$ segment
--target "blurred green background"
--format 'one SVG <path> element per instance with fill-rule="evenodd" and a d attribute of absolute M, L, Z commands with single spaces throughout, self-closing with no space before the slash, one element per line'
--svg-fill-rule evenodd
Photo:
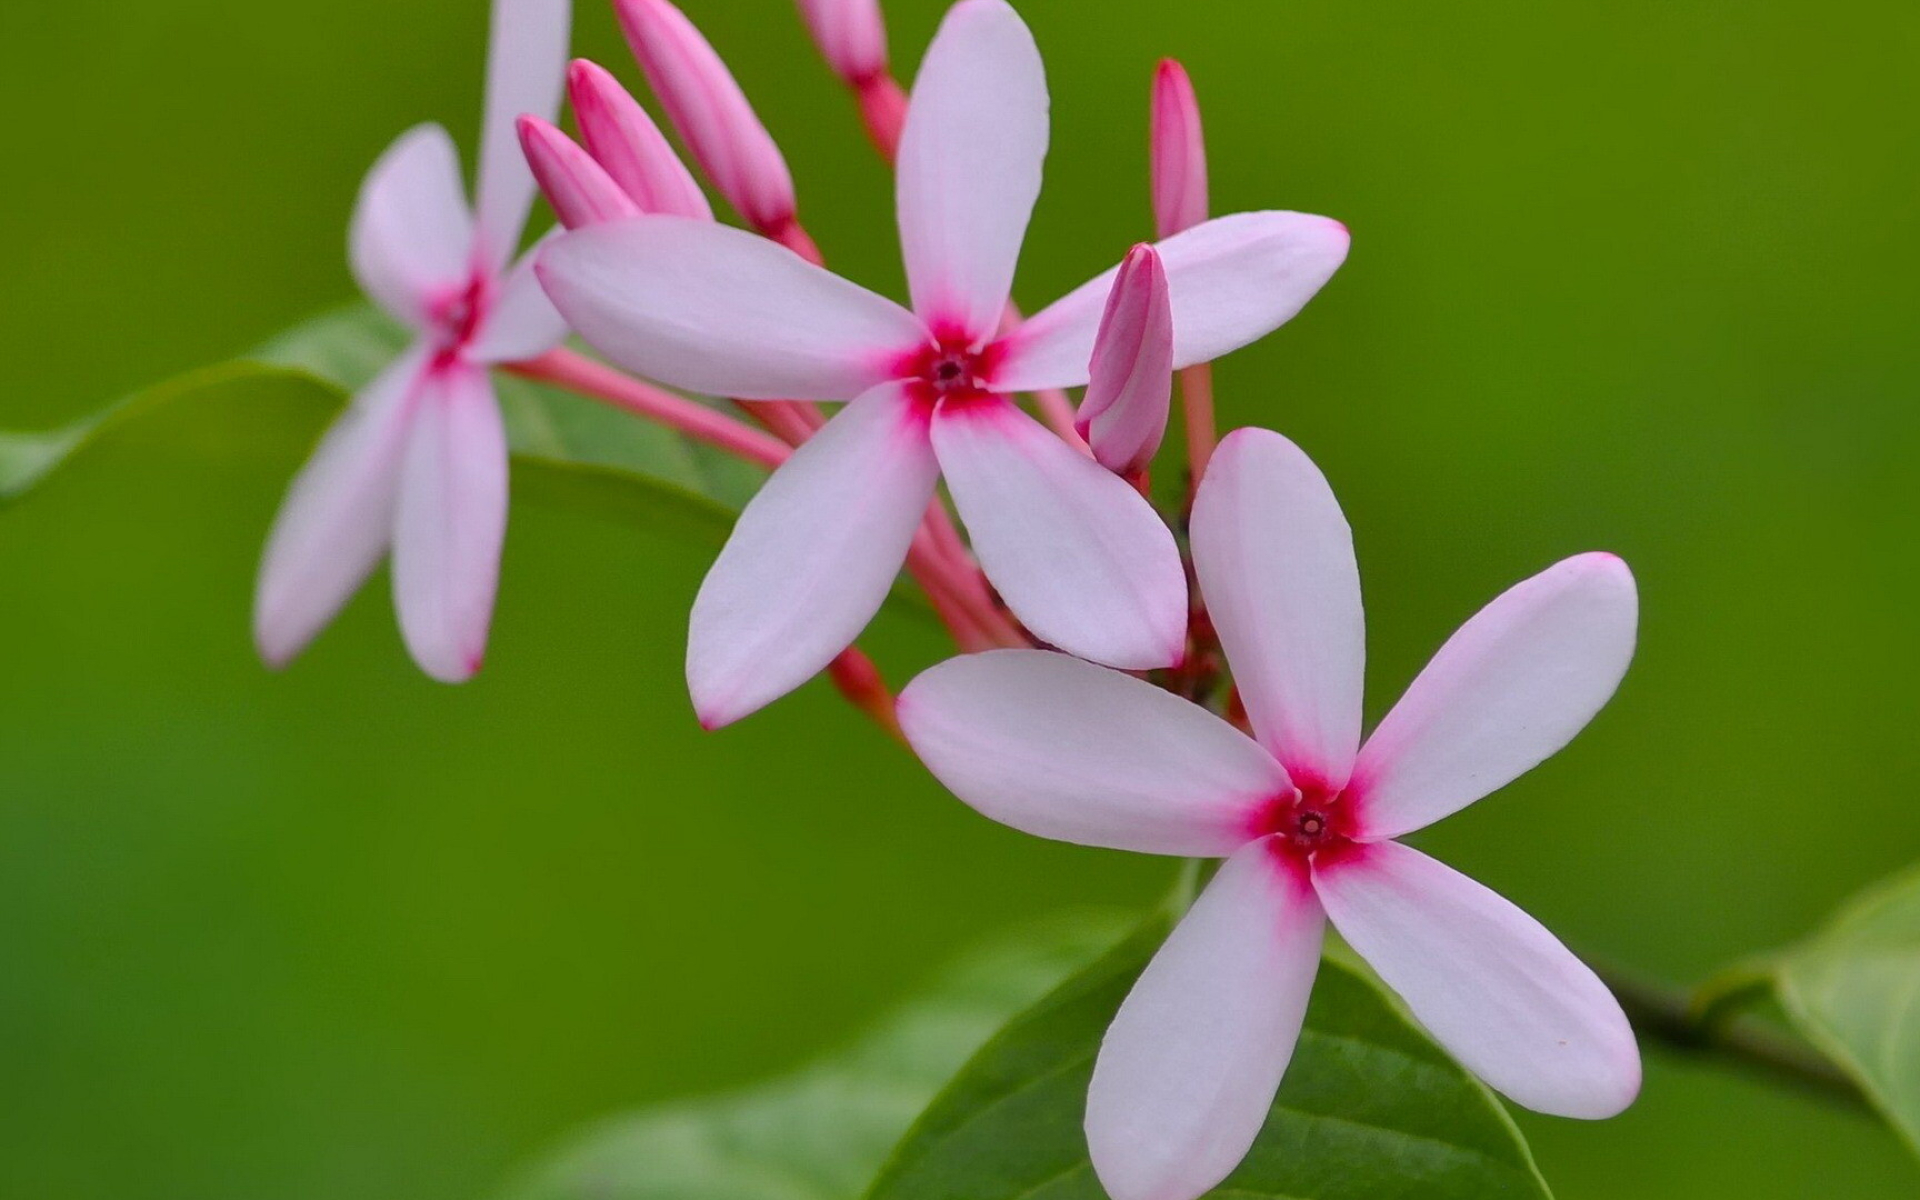
<path fill-rule="evenodd" d="M 1355 521 L 1372 614 L 1372 710 L 1381 710 L 1453 626 L 1503 586 L 1569 552 L 1605 546 L 1629 558 L 1644 588 L 1643 649 L 1620 698 L 1569 752 L 1422 843 L 1517 900 L 1586 952 L 1681 980 L 1801 934 L 1853 889 L 1920 855 L 1913 674 L 1920 249 L 1920 9 L 1897 1 L 1340 3 L 1329 0 L 1027 0 L 1055 90 L 1054 154 L 1019 287 L 1030 306 L 1097 270 L 1146 231 L 1145 92 L 1157 55 L 1184 58 L 1206 105 L 1216 208 L 1288 206 L 1342 217 L 1356 234 L 1352 261 L 1298 322 L 1218 370 L 1225 421 L 1278 426 L 1318 457 Z M 751 1080 L 832 1045 L 965 944 L 1026 916 L 1077 902 L 1143 902 L 1164 884 L 1165 864 L 1023 839 L 965 811 L 818 685 L 731 731 L 701 735 L 680 689 L 683 617 L 709 553 L 568 512 L 516 507 L 489 667 L 460 690 L 425 683 L 400 650 L 382 579 L 284 676 L 260 668 L 246 638 L 250 580 L 266 524 L 316 425 L 303 422 L 268 453 L 221 453 L 135 433 L 0 519 L 0 1195 L 81 1200 L 473 1200 L 572 1125 L 610 1109 Z M 0 315 L 9 346 L 0 427 L 60 423 L 137 386 L 240 350 L 351 292 L 341 242 L 358 176 L 402 127 L 439 118 L 472 147 L 486 13 L 483 0 L 341 0 L 303 7 L 204 0 L 0 5 L 0 105 L 10 115 Z M 1563 1200 L 1914 1196 L 1920 1171 L 1872 1124 L 1655 1054 L 1643 1102 L 1607 1125 L 1524 1121 Z M 785 0 L 688 0 L 789 152 L 809 226 L 842 270 L 898 293 L 888 182 Z M 873 639 L 897 681 L 939 653 L 928 630 L 887 617 Z M 636 78 L 601 0 L 581 0 L 576 46 Z M 939 15 L 937 0 L 893 0 L 896 59 L 910 66 Z"/>

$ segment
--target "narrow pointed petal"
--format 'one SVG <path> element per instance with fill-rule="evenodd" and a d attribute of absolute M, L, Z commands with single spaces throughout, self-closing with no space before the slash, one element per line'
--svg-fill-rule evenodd
<path fill-rule="evenodd" d="M 483 370 L 458 362 L 441 362 L 430 370 L 408 440 L 395 524 L 392 572 L 396 605 L 404 639 L 418 666 L 441 682 L 456 683 L 470 678 L 481 667 L 492 615 L 507 517 L 508 453 L 502 421 L 490 380 Z"/>
<path fill-rule="evenodd" d="M 587 149 L 643 212 L 711 221 L 713 211 L 695 179 L 645 110 L 604 68 L 584 59 L 574 61 L 570 76 L 570 92 L 574 114 Z"/>
<path fill-rule="evenodd" d="M 901 693 L 896 711 L 909 742 L 934 775 L 961 800 L 996 821 L 1041 837 L 1135 852 L 1221 858 L 1243 845 L 1263 801 L 1290 788 L 1285 772 L 1259 745 L 1204 708 L 1130 676 L 1050 651 L 1002 650 L 953 658 L 924 672 Z"/>
<path fill-rule="evenodd" d="M 1088 1097 L 1086 1131 L 1095 1171 L 1111 1200 L 1193 1200 L 1223 1180 L 1246 1155 L 1262 1127 L 1297 1042 L 1320 957 L 1324 928 L 1322 911 L 1305 879 L 1279 863 L 1262 840 L 1248 845 L 1228 859 L 1145 970 L 1120 1009 L 1101 1046 Z"/>
<path fill-rule="evenodd" d="M 854 640 L 886 599 L 938 480 L 923 407 L 910 402 L 899 384 L 885 384 L 848 404 L 774 473 L 746 507 L 695 599 L 690 622 L 687 675 L 694 706 L 703 724 L 711 729 L 737 720 L 808 681 Z"/>
<path fill-rule="evenodd" d="M 364 292 L 392 316 L 419 329 L 428 326 L 435 306 L 453 293 L 464 291 L 472 272 L 473 221 L 464 193 L 457 151 L 445 130 L 436 125 L 421 125 L 400 136 L 377 161 L 363 183 L 350 227 L 350 257 L 355 276 Z"/>
<path fill-rule="evenodd" d="M 559 114 L 570 32 L 571 0 L 494 0 L 489 46 L 487 90 L 476 201 L 481 260 L 496 273 L 516 256 L 536 185 L 521 152 L 515 122 L 524 114 L 551 120 Z"/>
<path fill-rule="evenodd" d="M 1124 476 L 1147 468 L 1163 440 L 1171 407 L 1173 334 L 1166 276 L 1158 255 L 1151 246 L 1141 245 L 1128 255 L 1114 281 L 1093 350 L 1088 387 L 1075 424 L 1101 464 Z"/>
<path fill-rule="evenodd" d="M 566 235 L 542 251 L 538 271 L 550 297 L 579 335 L 619 365 L 672 385 L 709 394 L 752 399 L 847 400 L 893 377 L 901 359 L 927 343 L 927 333 L 916 317 L 892 302 L 813 265 L 766 239 L 716 223 L 660 216 L 583 229 Z"/>
<path fill-rule="evenodd" d="M 326 625 L 361 584 L 388 548 L 406 436 L 428 354 L 417 347 L 393 363 L 358 396 L 328 432 L 293 482 L 274 523 L 259 572 L 253 617 L 254 638 L 260 655 L 271 667 L 285 666 Z"/>
<path fill-rule="evenodd" d="M 536 181 L 564 228 L 571 229 L 639 216 L 642 210 L 595 159 L 552 124 L 540 118 L 529 116 L 521 118 L 518 128 L 523 151 Z"/>
<path fill-rule="evenodd" d="M 616 0 L 615 11 L 633 52 L 675 128 L 710 180 L 747 221 L 762 232 L 774 232 L 790 224 L 796 211 L 791 175 L 780 151 L 718 54 L 686 16 L 666 0 Z"/>
<path fill-rule="evenodd" d="M 888 64 L 886 32 L 878 0 L 799 0 L 799 8 L 818 47 L 834 72 L 851 85 L 860 85 L 885 72 Z"/>
<path fill-rule="evenodd" d="M 539 357 L 563 342 L 569 333 L 565 320 L 552 305 L 534 271 L 539 247 L 533 248 L 508 272 L 469 354 L 474 361 L 485 363 L 512 363 Z"/>
<path fill-rule="evenodd" d="M 1177 664 L 1184 650 L 1187 597 L 1184 573 L 1173 536 L 1147 501 L 1129 485 L 1071 447 L 1012 404 L 997 396 L 941 404 L 934 418 L 933 438 L 941 467 L 985 573 L 1016 616 L 1042 641 L 1094 662 L 1125 669 L 1150 669 Z"/>
<path fill-rule="evenodd" d="M 1158 237 L 1164 239 L 1206 221 L 1208 210 L 1208 176 L 1200 109 L 1188 74 L 1178 61 L 1168 58 L 1159 64 L 1154 80 L 1150 110 L 1150 137 L 1152 204 Z"/>
<path fill-rule="evenodd" d="M 1345 939 L 1403 999 L 1419 1022 L 1468 1069 L 1519 1105 L 1553 1115 L 1597 1120 L 1617 1114 L 1636 1098 L 1642 1073 L 1631 1026 L 1606 986 L 1542 925 L 1496 893 L 1420 852 L 1395 842 L 1366 845 L 1323 865 L 1317 857 L 1312 879 L 1331 920 Z"/>
<path fill-rule="evenodd" d="M 1299 448 L 1280 434 L 1246 427 L 1221 440 L 1196 497 L 1191 524 L 1192 551 L 1200 588 L 1256 735 L 1303 787 L 1314 782 L 1336 792 L 1347 782 L 1360 740 L 1365 656 L 1361 590 L 1350 528 L 1323 474 Z"/>
<path fill-rule="evenodd" d="M 1156 243 L 1168 276 L 1175 338 L 1174 365 L 1178 368 L 1212 360 L 1261 338 L 1295 316 L 1331 277 L 1346 257 L 1349 239 L 1345 226 L 1328 218 L 1288 212 L 1249 212 L 1216 218 Z M 1010 391 L 1076 386 L 1087 381 L 1087 365 L 1114 272 L 1106 272 L 1030 318 L 1003 341 L 1006 357 L 995 377 L 996 385 Z"/>
<path fill-rule="evenodd" d="M 1598 713 L 1616 689 L 1632 657 L 1636 636 L 1638 595 L 1627 565 L 1610 554 L 1590 553 L 1567 559 L 1508 590 L 1480 611 L 1445 644 L 1369 738 L 1353 775 L 1362 837 L 1391 838 L 1424 827 L 1502 787 L 1562 748 Z"/>
<path fill-rule="evenodd" d="M 1028 28 L 1003 0 L 961 0 L 950 9 L 923 60 L 912 93 L 897 159 L 897 207 L 903 250 L 914 310 L 936 330 L 960 332 L 973 344 L 983 342 L 997 330 L 1009 296 L 1019 252 L 1039 189 L 1048 140 L 1048 96 L 1042 63 Z"/>

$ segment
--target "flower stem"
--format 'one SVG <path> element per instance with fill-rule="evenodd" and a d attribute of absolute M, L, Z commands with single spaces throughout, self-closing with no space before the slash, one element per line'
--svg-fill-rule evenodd
<path fill-rule="evenodd" d="M 882 71 L 857 81 L 853 86 L 862 122 L 876 149 L 889 164 L 895 161 L 900 134 L 904 124 L 907 106 L 906 94 L 891 74 Z"/>
<path fill-rule="evenodd" d="M 1854 1108 L 1869 1110 L 1872 1106 L 1858 1085 L 1835 1065 L 1813 1049 L 1751 1016 L 1731 1015 L 1725 1002 L 1703 1004 L 1696 994 L 1655 983 L 1639 976 L 1614 970 L 1598 970 L 1603 982 L 1613 991 L 1639 1037 L 1683 1054 L 1738 1068 L 1754 1076 Z M 1751 999 L 1757 992 L 1749 986 L 1741 993 Z"/>
<path fill-rule="evenodd" d="M 504 370 L 528 379 L 550 384 L 604 402 L 675 429 L 715 447 L 772 469 L 784 461 L 791 452 L 786 443 L 709 407 L 654 386 L 564 347 L 534 359 L 503 365 Z"/>
<path fill-rule="evenodd" d="M 886 686 L 877 667 L 867 655 L 856 647 L 848 647 L 829 664 L 828 673 L 834 684 L 845 698 L 871 718 L 890 736 L 905 746 L 905 739 L 897 718 L 895 698 Z"/>
<path fill-rule="evenodd" d="M 1185 425 L 1190 476 L 1189 490 L 1198 488 L 1217 441 L 1217 430 L 1213 399 L 1213 383 L 1210 363 L 1201 363 L 1182 369 L 1178 374 Z"/>

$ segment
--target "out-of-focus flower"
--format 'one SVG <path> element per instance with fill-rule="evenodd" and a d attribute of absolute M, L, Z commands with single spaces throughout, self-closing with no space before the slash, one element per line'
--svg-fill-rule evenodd
<path fill-rule="evenodd" d="M 857 88 L 887 71 L 888 60 L 886 32 L 878 0 L 798 0 L 798 6 L 816 43 L 830 67 L 850 86 Z"/>
<path fill-rule="evenodd" d="M 1116 276 L 1096 338 L 1085 395 L 1077 414 L 1076 427 L 1102 465 L 1119 474 L 1133 477 L 1147 468 L 1164 437 L 1171 405 L 1173 346 L 1171 310 L 1165 269 L 1152 245 L 1138 245 L 1128 254 Z"/>
<path fill-rule="evenodd" d="M 1200 110 L 1189 76 L 1179 61 L 1163 60 L 1155 73 L 1150 110 L 1150 153 L 1152 202 L 1158 237 L 1166 238 L 1205 221 L 1208 213 L 1208 175 Z"/>
<path fill-rule="evenodd" d="M 528 259 L 513 265 L 535 186 L 516 141 L 515 118 L 525 112 L 552 114 L 558 108 L 569 26 L 570 0 L 495 0 L 490 48 L 486 109 L 475 206 L 468 208 L 456 148 L 443 128 L 423 125 L 403 135 L 377 162 L 362 187 L 350 235 L 352 265 L 365 294 L 414 331 L 414 344 L 358 395 L 296 478 L 269 537 L 255 594 L 254 631 L 260 654 L 280 666 L 304 648 L 391 549 L 395 601 L 405 642 L 422 671 L 445 682 L 464 681 L 481 665 L 490 624 L 507 512 L 507 447 L 488 367 L 538 356 L 565 338 L 565 325 L 542 293 Z"/>
<path fill-rule="evenodd" d="M 796 201 L 790 172 L 780 151 L 725 64 L 690 20 L 668 0 L 615 0 L 616 15 L 639 64 L 681 138 L 705 174 L 748 223 L 769 237 L 785 241 L 795 229 Z"/>
<path fill-rule="evenodd" d="M 1042 640 L 1112 666 L 1145 669 L 1175 662 L 1184 649 L 1185 585 L 1173 538 L 1138 493 L 1049 433 L 1004 397 L 1011 392 L 1083 384 L 1115 271 L 1098 277 L 1002 337 L 999 331 L 1046 152 L 1048 98 L 1040 59 L 1027 28 L 1004 0 L 963 0 L 951 9 L 922 64 L 900 144 L 897 205 L 912 311 L 736 229 L 663 217 L 576 230 L 543 251 L 539 271 L 557 305 L 584 337 L 620 365 L 679 387 L 748 399 L 852 400 L 750 502 L 702 589 L 692 614 L 688 672 L 696 709 L 709 726 L 737 719 L 804 682 L 853 639 L 882 602 L 943 472 L 985 571 L 1014 613 Z M 1159 245 L 1172 308 L 1174 366 L 1208 360 L 1258 338 L 1293 316 L 1336 270 L 1348 248 L 1345 227 L 1323 217 L 1265 211 L 1218 218 Z"/>
<path fill-rule="evenodd" d="M 1557 1115 L 1602 1119 L 1628 1106 L 1639 1088 L 1640 1063 L 1630 1026 L 1606 986 L 1543 927 L 1498 895 L 1397 840 L 1507 784 L 1567 744 L 1612 695 L 1632 656 L 1638 612 L 1633 578 L 1620 559 L 1596 552 L 1568 559 L 1503 593 L 1452 636 L 1362 747 L 1363 616 L 1350 530 L 1324 477 L 1290 441 L 1263 430 L 1241 430 L 1221 442 L 1191 519 L 1196 573 L 1246 706 L 1252 739 L 1203 708 L 1128 676 L 1044 651 L 999 651 L 953 659 L 926 672 L 901 694 L 897 716 L 910 742 L 937 777 L 966 802 L 992 818 L 1043 837 L 1141 852 L 1227 859 L 1136 984 L 1105 1036 L 1091 1086 L 1085 1123 L 1095 1169 L 1114 1200 L 1194 1200 L 1231 1172 L 1261 1129 L 1301 1028 L 1327 919 L 1461 1063 L 1522 1106 Z"/>

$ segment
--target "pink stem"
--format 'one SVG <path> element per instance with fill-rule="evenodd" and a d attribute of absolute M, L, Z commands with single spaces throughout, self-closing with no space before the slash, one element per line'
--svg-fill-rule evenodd
<path fill-rule="evenodd" d="M 838 690 L 854 705 L 869 716 L 889 735 L 905 744 L 905 739 L 897 718 L 895 698 L 886 686 L 878 668 L 867 655 L 856 647 L 848 647 L 829 664 L 828 673 Z"/>
<path fill-rule="evenodd" d="M 788 446 L 781 441 L 703 405 L 654 386 L 566 348 L 560 348 L 534 359 L 503 365 L 503 369 L 523 377 L 552 384 L 605 402 L 668 426 L 725 451 L 770 468 L 778 466 L 791 454 Z"/>
<path fill-rule="evenodd" d="M 1201 363 L 1183 369 L 1179 373 L 1181 399 L 1184 413 L 1190 475 L 1190 488 L 1197 488 L 1217 442 L 1217 429 L 1214 408 L 1211 363 Z"/>
<path fill-rule="evenodd" d="M 883 158 L 890 164 L 896 159 L 899 139 L 907 109 L 907 96 L 889 72 L 882 71 L 858 81 L 853 85 L 862 121 L 870 138 Z"/>

